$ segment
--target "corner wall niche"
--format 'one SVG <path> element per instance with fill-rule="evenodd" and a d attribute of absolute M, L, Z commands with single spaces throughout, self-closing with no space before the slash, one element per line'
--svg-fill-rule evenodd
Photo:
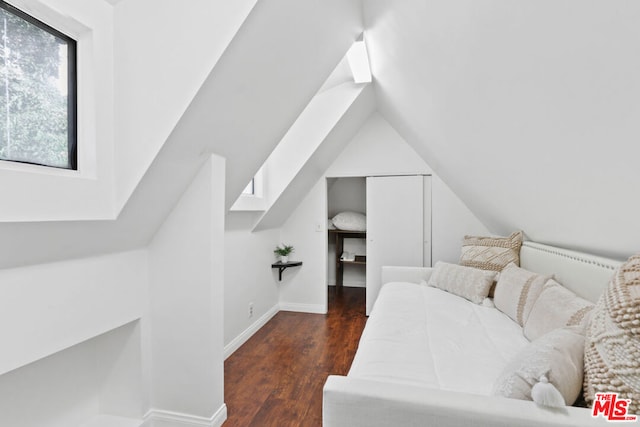
<path fill-rule="evenodd" d="M 138 321 L 134 321 L 0 376 L 0 410 L 3 425 L 26 427 L 58 427 L 103 425 L 116 426 L 138 426 L 142 424 L 142 384 L 140 327 Z"/>
<path fill-rule="evenodd" d="M 337 262 L 336 249 L 336 233 L 328 232 L 328 262 L 327 281 L 329 286 L 336 286 L 337 268 L 342 268 L 342 285 L 350 287 L 366 287 L 366 239 L 363 233 L 354 233 L 352 237 L 344 233 L 342 252 L 349 261 L 343 262 Z M 327 195 L 328 221 L 340 212 L 356 212 L 366 214 L 366 177 L 340 177 L 338 178 L 327 178 Z"/>

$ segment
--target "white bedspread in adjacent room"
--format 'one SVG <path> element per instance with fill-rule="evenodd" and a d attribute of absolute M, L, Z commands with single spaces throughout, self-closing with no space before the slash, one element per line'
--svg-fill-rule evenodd
<path fill-rule="evenodd" d="M 522 328 L 497 309 L 474 304 L 465 299 L 435 288 L 408 283 L 388 283 L 382 289 L 361 338 L 358 351 L 349 373 L 351 377 L 426 386 L 440 389 L 490 395 L 493 383 L 509 360 L 528 343 L 522 332 Z"/>

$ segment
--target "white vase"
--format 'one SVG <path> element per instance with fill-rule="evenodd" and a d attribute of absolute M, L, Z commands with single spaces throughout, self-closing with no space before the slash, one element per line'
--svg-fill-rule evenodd
<path fill-rule="evenodd" d="M 283 262 L 283 264 L 288 262 L 288 256 L 286 255 L 280 255 L 280 260 L 282 264 Z"/>

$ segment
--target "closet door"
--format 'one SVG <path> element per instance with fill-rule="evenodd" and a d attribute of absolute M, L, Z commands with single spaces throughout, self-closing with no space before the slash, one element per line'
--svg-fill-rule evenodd
<path fill-rule="evenodd" d="M 430 184 L 429 177 L 419 176 L 388 176 L 384 177 L 367 177 L 367 257 L 366 280 L 366 313 L 369 314 L 378 295 L 381 285 L 381 267 L 385 265 L 406 266 L 422 266 L 430 263 L 430 199 Z"/>

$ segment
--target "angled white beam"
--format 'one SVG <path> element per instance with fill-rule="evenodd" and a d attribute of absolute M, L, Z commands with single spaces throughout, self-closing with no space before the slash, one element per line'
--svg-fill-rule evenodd
<path fill-rule="evenodd" d="M 372 76 L 366 46 L 364 41 L 356 41 L 351 47 L 347 53 L 347 58 L 355 83 L 368 83 L 372 81 Z"/>

